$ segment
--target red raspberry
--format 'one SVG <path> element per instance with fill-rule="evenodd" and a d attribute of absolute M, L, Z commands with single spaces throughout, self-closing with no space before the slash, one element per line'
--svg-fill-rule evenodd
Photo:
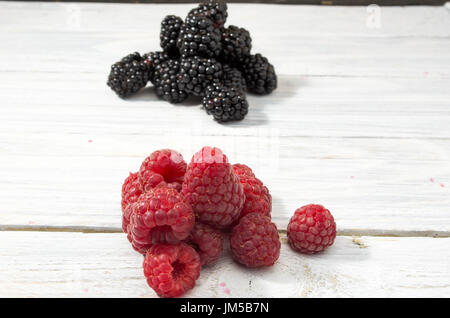
<path fill-rule="evenodd" d="M 171 244 L 176 243 L 187 238 L 194 225 L 195 218 L 191 206 L 183 201 L 183 197 L 177 190 L 162 186 L 154 188 L 142 195 L 136 203 L 129 205 L 131 211 L 127 210 L 130 220 L 130 224 L 128 228 L 129 237 L 134 249 L 141 253 L 145 253 L 153 244 L 162 242 Z"/>
<path fill-rule="evenodd" d="M 240 176 L 239 177 L 244 175 L 246 176 L 255 177 L 255 176 L 251 168 L 243 164 L 233 164 L 233 169 L 236 175 Z"/>
<path fill-rule="evenodd" d="M 143 188 L 151 189 L 157 186 L 161 186 L 166 185 L 161 175 L 155 174 L 151 178 L 148 174 L 149 179 L 145 181 L 141 178 L 139 173 L 130 173 L 130 175 L 126 178 L 122 187 L 122 200 L 121 204 L 123 213 L 122 214 L 122 229 L 126 234 L 130 220 L 131 211 L 128 206 L 136 202 L 137 202 L 141 195 L 147 191 Z"/>
<path fill-rule="evenodd" d="M 336 236 L 336 224 L 333 217 L 330 212 L 321 205 L 310 204 L 302 207 L 296 210 L 288 225 L 287 234 L 290 244 L 293 248 L 303 253 L 313 254 L 322 251 L 333 244 Z"/>
<path fill-rule="evenodd" d="M 142 179 L 146 181 L 156 178 L 155 174 L 161 176 L 163 181 L 167 183 L 169 187 L 173 187 L 179 191 L 181 188 L 186 170 L 187 165 L 181 154 L 176 151 L 168 149 L 164 149 L 155 151 L 143 161 L 139 171 Z M 150 189 L 144 188 L 147 192 Z"/>
<path fill-rule="evenodd" d="M 230 240 L 231 249 L 233 257 L 236 261 L 248 267 L 255 267 L 270 266 L 274 264 L 279 257 L 281 245 L 276 225 L 272 223 L 270 218 L 264 215 L 257 213 L 251 213 L 241 218 L 238 225 L 234 227 L 231 233 Z"/>
<path fill-rule="evenodd" d="M 196 215 L 200 221 L 222 229 L 228 228 L 239 216 L 242 209 L 245 198 L 242 187 L 237 176 L 234 173 L 231 166 L 228 162 L 227 157 L 217 148 L 205 147 L 194 155 L 187 169 L 182 189 L 187 201 L 191 204 Z"/>
<path fill-rule="evenodd" d="M 143 188 L 138 173 L 130 173 L 128 177 L 125 180 L 122 187 L 122 199 L 121 203 L 122 211 L 126 211 L 125 210 L 129 203 L 136 202 L 140 196 L 143 192 Z"/>
<path fill-rule="evenodd" d="M 181 242 L 175 245 L 163 244 L 156 244 L 151 247 L 146 254 L 143 264 L 144 274 L 147 279 L 147 283 L 156 293 L 162 297 L 176 297 L 180 296 L 187 291 L 193 288 L 200 274 L 201 267 L 200 258 L 195 250 L 187 244 Z"/>
<path fill-rule="evenodd" d="M 246 215 L 252 213 L 260 213 L 270 217 L 271 215 L 272 202 L 272 198 L 267 187 L 254 175 L 250 168 L 244 165 L 236 164 L 232 166 L 234 170 L 238 174 L 240 182 L 243 186 L 245 197 L 246 197 L 242 211 L 240 216 L 241 218 Z"/>
<path fill-rule="evenodd" d="M 218 260 L 221 255 L 223 248 L 223 238 L 222 234 L 219 230 L 215 229 L 208 225 L 198 222 L 196 222 L 192 231 L 189 237 L 186 242 L 192 245 L 196 250 L 198 252 L 203 266 L 211 264 Z"/>

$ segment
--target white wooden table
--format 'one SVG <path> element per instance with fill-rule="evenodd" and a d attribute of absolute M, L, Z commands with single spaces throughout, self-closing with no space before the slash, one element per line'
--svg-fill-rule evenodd
<path fill-rule="evenodd" d="M 272 95 L 261 97 L 249 95 L 250 113 L 244 121 L 229 125 L 218 125 L 196 103 L 174 106 L 158 100 L 150 88 L 127 101 L 117 98 L 105 84 L 110 64 L 128 53 L 158 50 L 160 20 L 167 14 L 185 15 L 190 5 L 81 4 L 0 2 L 0 296 L 155 297 L 154 292 L 146 285 L 141 268 L 142 257 L 132 250 L 121 230 L 120 190 L 123 179 L 154 149 L 176 148 L 189 160 L 192 154 L 206 144 L 222 148 L 231 161 L 249 164 L 269 188 L 273 196 L 273 218 L 282 231 L 296 207 L 314 202 L 323 204 L 331 210 L 338 224 L 339 235 L 334 246 L 321 255 L 307 256 L 291 252 L 284 234 L 280 260 L 273 268 L 259 270 L 248 270 L 236 265 L 226 255 L 214 266 L 203 270 L 197 287 L 185 296 L 224 297 L 255 296 L 277 297 L 339 296 L 450 296 L 450 6 L 438 7 L 382 7 L 380 24 L 371 24 L 366 7 L 291 6 L 229 4 L 229 22 L 251 30 L 254 52 L 263 52 L 275 66 L 279 77 L 279 88 Z"/>

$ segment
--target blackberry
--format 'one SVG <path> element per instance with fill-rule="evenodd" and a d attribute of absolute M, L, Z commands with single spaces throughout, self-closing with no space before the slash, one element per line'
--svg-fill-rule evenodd
<path fill-rule="evenodd" d="M 188 16 L 180 31 L 177 43 L 181 55 L 186 56 L 192 56 L 215 57 L 220 55 L 221 49 L 221 37 L 219 29 L 214 28 L 212 20 L 206 17 Z"/>
<path fill-rule="evenodd" d="M 123 98 L 128 97 L 142 88 L 145 87 L 149 79 L 149 70 L 150 68 L 143 57 L 137 52 L 128 55 L 112 65 L 107 84 L 117 95 Z"/>
<path fill-rule="evenodd" d="M 245 80 L 241 72 L 237 69 L 227 64 L 223 64 L 223 76 L 222 78 L 223 84 L 227 87 L 235 88 L 243 92 L 247 91 L 246 90 L 246 85 Z"/>
<path fill-rule="evenodd" d="M 213 1 L 208 1 L 204 3 L 200 3 L 197 7 L 193 9 L 189 12 L 188 16 L 204 16 L 210 18 L 213 22 L 215 27 L 222 27 L 226 21 L 228 15 L 227 10 L 227 4 L 223 2 L 219 1 L 215 1 L 211 0 Z"/>
<path fill-rule="evenodd" d="M 178 84 L 177 75 L 178 74 L 180 65 L 178 60 L 168 60 L 163 62 L 155 67 L 153 82 L 155 89 L 157 95 L 167 101 L 171 103 L 179 103 L 183 101 L 187 98 L 188 94 L 178 88 Z"/>
<path fill-rule="evenodd" d="M 277 88 L 277 77 L 273 65 L 268 62 L 267 58 L 258 53 L 258 54 L 247 57 L 244 61 L 242 65 L 241 71 L 242 71 L 246 82 L 247 88 L 250 91 L 257 94 L 268 94 Z"/>
<path fill-rule="evenodd" d="M 160 41 L 160 45 L 163 50 L 171 57 L 175 57 L 179 56 L 179 51 L 176 43 L 182 26 L 183 25 L 183 21 L 180 17 L 172 15 L 167 15 L 161 23 Z"/>
<path fill-rule="evenodd" d="M 252 40 L 249 33 L 246 29 L 235 26 L 230 26 L 227 28 L 221 28 L 221 38 L 222 46 L 221 59 L 226 63 L 231 63 L 237 65 L 241 64 L 245 58 L 249 56 L 251 50 L 252 44 Z"/>
<path fill-rule="evenodd" d="M 178 75 L 178 86 L 180 90 L 193 94 L 197 96 L 202 96 L 206 87 L 212 84 L 221 82 L 222 78 L 222 65 L 214 59 L 194 57 L 181 58 L 180 71 Z"/>
<path fill-rule="evenodd" d="M 148 73 L 149 79 L 154 85 L 153 81 L 155 68 L 159 65 L 165 61 L 169 60 L 169 55 L 165 52 L 157 51 L 155 52 L 151 52 L 144 54 L 142 58 L 148 66 Z"/>
<path fill-rule="evenodd" d="M 245 93 L 234 88 L 226 87 L 220 84 L 214 84 L 207 87 L 202 102 L 202 104 L 208 114 L 213 115 L 214 119 L 219 122 L 224 122 L 241 120 L 248 114 L 248 103 L 245 96 Z"/>

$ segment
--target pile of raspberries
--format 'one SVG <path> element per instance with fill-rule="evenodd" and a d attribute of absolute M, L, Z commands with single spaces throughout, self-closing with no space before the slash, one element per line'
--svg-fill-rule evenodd
<path fill-rule="evenodd" d="M 279 257 L 281 244 L 277 227 L 271 220 L 272 198 L 267 187 L 256 177 L 251 168 L 242 164 L 230 164 L 227 158 L 220 149 L 213 147 L 204 147 L 194 154 L 189 164 L 185 162 L 181 154 L 176 151 L 168 149 L 158 150 L 145 159 L 137 172 L 129 174 L 122 187 L 122 228 L 133 248 L 145 256 L 143 264 L 144 274 L 150 287 L 161 297 L 176 297 L 193 288 L 203 266 L 211 265 L 219 259 L 224 248 L 224 239 L 228 237 L 232 256 L 237 262 L 247 267 L 254 268 L 274 265 Z M 292 248 L 303 253 L 316 253 L 333 244 L 336 234 L 336 225 L 330 212 L 321 205 L 308 205 L 296 210 L 289 223 L 287 234 Z"/>
<path fill-rule="evenodd" d="M 128 55 L 112 65 L 107 84 L 118 96 L 125 98 L 135 93 L 146 86 L 148 82 L 152 83 L 158 96 L 170 103 L 181 103 L 190 95 L 200 96 L 202 100 L 202 107 L 219 122 L 224 122 L 241 120 L 247 115 L 249 106 L 246 97 L 246 91 L 258 94 L 270 94 L 277 86 L 277 78 L 273 65 L 261 54 L 251 54 L 252 38 L 246 29 L 231 25 L 227 27 L 224 25 L 228 16 L 226 3 L 211 1 L 199 5 L 190 11 L 185 19 L 172 15 L 166 16 L 161 23 L 160 44 L 162 51 L 151 52 L 143 55 L 137 52 Z"/>

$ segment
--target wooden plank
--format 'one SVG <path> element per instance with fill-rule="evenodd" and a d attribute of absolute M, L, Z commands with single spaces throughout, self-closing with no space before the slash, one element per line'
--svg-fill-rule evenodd
<path fill-rule="evenodd" d="M 269 187 L 273 196 L 273 215 L 280 228 L 284 228 L 296 207 L 312 202 L 319 202 L 329 207 L 335 215 L 342 231 L 368 229 L 389 230 L 450 231 L 449 225 L 450 141 L 449 80 L 313 77 L 305 79 L 298 77 L 281 77 L 280 90 L 264 98 L 248 96 L 252 109 L 245 121 L 231 125 L 218 125 L 197 106 L 172 106 L 156 99 L 150 89 L 128 101 L 119 100 L 105 85 L 100 75 L 90 74 L 30 73 L 9 73 L 0 84 L 4 106 L 0 111 L 0 145 L 2 150 L 0 191 L 4 194 L 0 225 L 15 225 L 120 227 L 120 190 L 122 181 L 130 171 L 137 170 L 142 160 L 155 149 L 172 148 L 181 151 L 187 160 L 204 145 L 214 145 L 222 148 L 232 161 L 250 164 Z M 296 81 L 306 83 L 297 90 Z"/>
<path fill-rule="evenodd" d="M 283 239 L 280 259 L 273 268 L 254 270 L 246 269 L 233 263 L 228 251 L 214 266 L 203 269 L 196 287 L 184 296 L 191 297 L 402 297 L 450 297 L 449 245 L 450 239 L 416 238 L 338 237 L 335 245 L 324 253 L 312 256 L 303 255 L 292 251 Z M 123 234 L 95 234 L 28 232 L 0 232 L 0 297 L 156 297 L 154 293 L 146 284 L 142 271 L 142 256 L 132 250 Z"/>
<path fill-rule="evenodd" d="M 358 138 L 364 137 L 377 138 L 432 138 L 437 139 L 450 138 L 450 111 L 448 105 L 450 79 L 372 78 L 295 76 L 279 74 L 279 87 L 272 95 L 262 96 L 248 95 L 250 110 L 246 120 L 226 125 L 218 125 L 204 112 L 200 110 L 200 100 L 194 98 L 179 105 L 171 105 L 158 99 L 150 87 L 128 100 L 119 99 L 105 84 L 107 74 L 82 74 L 35 72 L 8 72 L 3 74 L 0 84 L 2 100 L 0 132 L 4 134 L 26 133 L 75 134 L 85 133 L 103 135 L 138 135 L 146 132 L 154 134 L 184 134 L 189 131 L 191 136 L 206 135 L 218 136 L 267 134 L 271 131 L 281 137 L 304 136 Z"/>
<path fill-rule="evenodd" d="M 179 149 L 188 158 L 204 144 L 217 145 L 223 148 L 232 162 L 243 162 L 249 164 L 269 188 L 273 196 L 273 217 L 280 228 L 284 228 L 296 208 L 312 202 L 322 203 L 333 212 L 342 231 L 369 229 L 390 230 L 422 230 L 450 231 L 450 202 L 449 189 L 450 179 L 448 141 L 438 141 L 351 139 L 280 138 L 281 142 L 276 144 L 268 138 L 240 137 L 204 137 L 191 140 L 175 135 L 155 138 L 150 135 L 134 136 L 131 143 L 125 135 L 113 141 L 114 137 L 73 135 L 55 137 L 41 134 L 40 139 L 30 138 L 29 142 L 48 150 L 48 154 L 26 154 L 26 146 L 17 155 L 2 156 L 0 190 L 3 195 L 0 217 L 0 225 L 33 225 L 107 227 L 120 228 L 120 194 L 121 184 L 129 171 L 137 170 L 142 160 L 154 149 L 165 147 Z M 118 149 L 126 149 L 126 155 L 117 154 Z M 417 152 L 418 148 L 423 150 L 429 153 Z M 256 143 L 246 148 L 249 142 Z M 94 138 L 90 144 L 87 138 Z"/>
<path fill-rule="evenodd" d="M 330 5 L 369 5 L 374 3 L 370 0 L 293 0 L 227 0 L 226 3 L 259 3 L 282 4 L 301 4 Z M 444 4 L 446 0 L 378 0 L 376 4 L 385 6 L 424 5 L 440 5 Z M 162 3 L 166 4 L 177 3 L 197 3 L 197 1 L 189 0 L 99 0 L 95 2 L 114 3 Z M 44 0 L 50 2 L 54 1 L 63 2 L 72 2 L 69 0 Z M 80 0 L 76 2 L 89 2 L 92 0 Z M 11 0 L 14 1 L 31 1 L 29 0 Z M 30 0 L 33 1 L 43 1 L 41 0 Z"/>
<path fill-rule="evenodd" d="M 450 32 L 448 16 L 448 7 L 381 7 L 381 13 L 382 23 L 380 28 L 369 28 L 366 23 L 369 15 L 365 6 L 357 7 L 306 6 L 288 5 L 254 4 L 233 4 L 228 5 L 228 24 L 235 24 L 249 29 L 254 35 L 254 45 L 264 38 L 265 31 L 273 32 L 282 31 L 277 35 L 304 36 L 380 36 L 449 36 Z M 189 9 L 193 8 L 195 4 L 116 4 L 94 3 L 31 3 L 4 1 L 0 1 L 0 30 L 30 31 L 57 30 L 65 33 L 76 32 L 108 32 L 112 38 L 123 33 L 146 32 L 148 44 L 154 43 L 158 45 L 159 38 L 154 34 L 159 31 L 160 22 L 165 15 L 174 14 L 185 17 Z M 129 49 L 128 45 L 123 48 Z M 247 14 L 252 11 L 252 15 Z"/>

